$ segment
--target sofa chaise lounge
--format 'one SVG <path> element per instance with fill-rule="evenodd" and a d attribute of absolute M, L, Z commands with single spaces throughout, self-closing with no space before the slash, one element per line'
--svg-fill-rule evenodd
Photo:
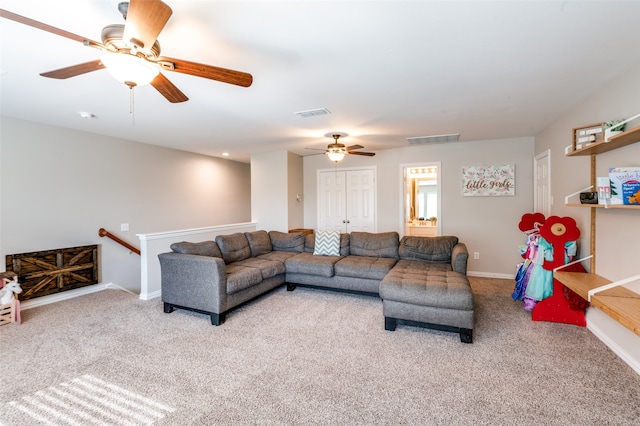
<path fill-rule="evenodd" d="M 429 237 L 404 236 L 401 240 L 397 232 L 375 233 L 360 232 L 303 234 L 260 231 L 217 236 L 215 240 L 198 243 L 184 242 L 171 244 L 171 252 L 160 254 L 162 295 L 165 312 L 170 313 L 176 308 L 187 309 L 209 315 L 213 325 L 221 325 L 230 310 L 286 283 L 288 291 L 293 291 L 297 285 L 369 294 L 382 297 L 386 330 L 394 330 L 398 324 L 416 325 L 457 332 L 463 342 L 472 342 L 473 316 L 473 295 L 466 273 L 468 254 L 466 246 L 453 236 Z M 316 237 L 322 241 L 316 245 Z"/>

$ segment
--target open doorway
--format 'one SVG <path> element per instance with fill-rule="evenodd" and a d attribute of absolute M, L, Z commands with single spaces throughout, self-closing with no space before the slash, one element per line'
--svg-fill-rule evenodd
<path fill-rule="evenodd" d="M 433 236 L 441 235 L 441 201 L 440 162 L 429 162 L 431 163 L 408 164 L 402 165 L 403 181 L 403 199 L 402 228 L 404 235 Z"/>

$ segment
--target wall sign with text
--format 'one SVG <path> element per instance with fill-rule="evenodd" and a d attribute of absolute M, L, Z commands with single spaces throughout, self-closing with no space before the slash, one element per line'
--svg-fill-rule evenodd
<path fill-rule="evenodd" d="M 462 196 L 515 196 L 515 164 L 509 164 L 507 165 L 470 166 L 462 168 Z"/>

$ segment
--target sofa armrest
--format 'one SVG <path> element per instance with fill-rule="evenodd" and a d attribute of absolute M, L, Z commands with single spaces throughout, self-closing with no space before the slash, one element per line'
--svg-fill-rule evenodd
<path fill-rule="evenodd" d="M 163 302 L 194 309 L 215 313 L 224 313 L 227 308 L 226 275 L 226 267 L 223 259 L 216 257 L 184 254 L 169 252 L 158 255 L 161 267 L 161 289 Z"/>
<path fill-rule="evenodd" d="M 457 243 L 454 247 L 452 251 L 451 259 L 451 263 L 453 271 L 462 273 L 466 275 L 467 271 L 468 253 L 465 243 Z"/>

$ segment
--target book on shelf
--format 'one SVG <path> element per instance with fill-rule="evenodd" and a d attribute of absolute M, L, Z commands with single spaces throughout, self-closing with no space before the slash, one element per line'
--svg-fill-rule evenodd
<path fill-rule="evenodd" d="M 609 169 L 609 174 L 611 197 L 608 204 L 621 205 L 640 205 L 640 167 L 618 167 Z"/>

